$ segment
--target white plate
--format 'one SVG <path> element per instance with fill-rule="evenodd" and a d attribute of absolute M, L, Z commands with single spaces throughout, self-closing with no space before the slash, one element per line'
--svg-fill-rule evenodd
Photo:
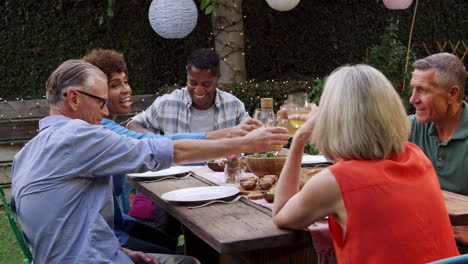
<path fill-rule="evenodd" d="M 128 176 L 133 177 L 153 177 L 151 178 L 158 177 L 163 177 L 182 174 L 190 172 L 190 168 L 189 167 L 181 166 L 175 166 L 164 170 L 156 171 L 150 171 L 143 173 L 134 173 L 128 174 Z"/>
<path fill-rule="evenodd" d="M 206 186 L 204 187 L 197 187 L 181 189 L 165 193 L 161 197 L 167 201 L 176 202 L 203 202 L 213 200 L 221 199 L 231 197 L 236 195 L 240 192 L 238 188 L 222 186 Z"/>
<path fill-rule="evenodd" d="M 329 161 L 322 155 L 304 155 L 302 158 L 302 164 L 316 164 L 325 163 L 329 163 Z"/>

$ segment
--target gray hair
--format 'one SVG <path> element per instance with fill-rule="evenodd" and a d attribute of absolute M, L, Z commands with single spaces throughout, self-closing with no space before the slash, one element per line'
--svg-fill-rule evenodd
<path fill-rule="evenodd" d="M 460 94 L 457 101 L 462 101 L 465 96 L 465 82 L 466 76 L 465 67 L 460 59 L 458 59 L 455 55 L 447 53 L 438 53 L 416 61 L 414 63 L 414 68 L 422 70 L 429 69 L 435 69 L 436 73 L 435 79 L 437 83 L 442 89 L 447 90 L 454 85 L 460 86 Z"/>
<path fill-rule="evenodd" d="M 361 64 L 352 66 L 344 66 L 337 69 L 328 77 L 319 104 L 318 117 L 313 132 L 311 140 L 315 145 L 326 157 L 337 160 L 343 159 L 372 160 L 388 158 L 391 154 L 397 154 L 404 150 L 405 143 L 409 136 L 410 128 L 402 101 L 390 82 L 382 73 L 371 66 Z"/>
<path fill-rule="evenodd" d="M 83 87 L 93 87 L 96 79 L 90 77 L 96 76 L 104 79 L 107 84 L 107 76 L 98 68 L 91 64 L 81 60 L 72 59 L 64 62 L 56 69 L 52 73 L 49 77 L 46 83 L 46 98 L 49 104 L 53 106 L 61 106 L 63 103 L 65 98 L 63 95 L 68 89 L 74 87 L 78 88 Z"/>

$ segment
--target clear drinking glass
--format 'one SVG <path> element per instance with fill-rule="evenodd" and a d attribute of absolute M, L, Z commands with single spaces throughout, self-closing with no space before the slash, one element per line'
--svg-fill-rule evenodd
<path fill-rule="evenodd" d="M 305 93 L 297 93 L 288 95 L 287 104 L 286 104 L 288 116 L 291 116 L 297 114 L 308 114 L 309 111 L 306 108 L 309 104 L 307 93 L 303 92 Z M 290 124 L 297 130 L 304 122 L 305 121 L 299 120 L 289 120 Z"/>
<path fill-rule="evenodd" d="M 253 118 L 263 123 L 263 126 L 261 127 L 276 127 L 277 123 L 276 122 L 276 116 L 272 109 L 261 109 L 257 108 L 254 113 Z M 278 145 L 278 147 L 283 147 L 282 145 Z M 276 154 L 277 154 L 276 150 L 275 153 Z"/>
<path fill-rule="evenodd" d="M 277 126 L 286 128 L 287 130 L 288 128 L 288 135 L 290 136 L 294 136 L 294 135 L 297 130 L 298 129 L 294 127 L 287 118 L 283 118 L 280 114 L 278 114 L 277 119 Z M 280 111 L 286 111 L 287 113 L 287 109 L 286 105 L 283 105 Z"/>
<path fill-rule="evenodd" d="M 253 118 L 263 123 L 263 127 L 275 127 L 276 125 L 276 121 L 275 123 L 276 117 L 273 111 L 263 110 L 259 108 L 257 108 L 254 113 Z"/>

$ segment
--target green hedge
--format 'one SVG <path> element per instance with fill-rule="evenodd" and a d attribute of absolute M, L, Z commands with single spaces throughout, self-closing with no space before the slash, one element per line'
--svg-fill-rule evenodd
<path fill-rule="evenodd" d="M 184 67 L 186 58 L 193 49 L 212 46 L 210 17 L 199 14 L 199 20 L 195 29 L 187 38 L 180 40 L 165 40 L 154 33 L 149 24 L 147 14 L 151 0 L 116 0 L 113 19 L 107 16 L 107 0 L 52 0 L 42 1 L 20 0 L 5 0 L 0 5 L 1 22 L 0 27 L 2 54 L 0 58 L 0 98 L 8 99 L 38 97 L 44 96 L 44 84 L 50 72 L 66 59 L 79 58 L 92 48 L 113 48 L 125 53 L 129 65 L 130 79 L 135 94 L 155 93 L 164 85 L 183 85 L 185 81 Z M 357 0 L 325 0 L 303 1 L 290 12 L 276 12 L 263 1 L 243 1 L 244 22 L 246 41 L 246 59 L 248 78 L 262 82 L 273 79 L 280 80 L 306 79 L 328 75 L 336 67 L 346 63 L 357 63 L 365 60 L 367 49 L 378 43 L 389 18 L 393 17 L 400 21 L 398 35 L 399 40 L 406 45 L 413 10 L 394 11 L 386 9 L 381 1 Z M 466 0 L 420 0 L 414 33 L 413 48 L 416 57 L 427 56 L 421 42 L 426 42 L 431 52 L 436 52 L 434 41 L 463 40 L 467 43 L 468 29 L 467 21 L 468 5 Z M 106 18 L 100 25 L 100 17 Z"/>
<path fill-rule="evenodd" d="M 296 80 L 282 81 L 276 80 L 258 81 L 252 80 L 242 84 L 226 85 L 221 85 L 218 87 L 222 90 L 232 93 L 244 103 L 247 111 L 252 114 L 256 108 L 260 108 L 260 98 L 267 97 L 273 98 L 274 102 L 274 109 L 276 112 L 284 102 L 288 94 L 299 92 L 308 92 L 310 101 L 317 103 L 321 94 L 323 85 L 322 84 L 322 80 L 318 78 L 308 78 L 300 80 Z M 175 89 L 182 88 L 179 86 L 165 86 L 160 88 L 157 92 L 158 95 L 169 93 Z"/>

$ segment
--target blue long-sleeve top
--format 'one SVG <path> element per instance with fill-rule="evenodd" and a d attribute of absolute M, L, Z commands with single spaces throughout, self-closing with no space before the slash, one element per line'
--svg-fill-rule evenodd
<path fill-rule="evenodd" d="M 196 133 L 182 133 L 171 135 L 162 135 L 151 133 L 141 133 L 130 130 L 118 124 L 112 120 L 105 118 L 101 120 L 101 125 L 105 126 L 108 129 L 120 135 L 125 135 L 129 137 L 137 139 L 150 138 L 168 138 L 172 140 L 185 139 L 205 139 L 206 135 L 206 132 Z M 117 197 L 121 195 L 123 191 L 124 184 L 126 184 L 125 179 L 126 175 L 125 174 L 121 175 L 113 175 L 113 187 L 114 215 L 114 232 L 117 237 L 122 245 L 126 244 L 128 240 L 129 235 L 123 231 L 123 226 L 125 225 L 125 221 L 132 221 L 132 218 L 128 216 L 124 216 L 119 206 Z"/>
<path fill-rule="evenodd" d="M 206 135 L 206 132 L 194 133 L 181 133 L 170 135 L 163 135 L 151 133 L 150 132 L 146 133 L 141 133 L 130 130 L 124 127 L 109 119 L 105 118 L 101 120 L 101 124 L 108 128 L 110 130 L 120 135 L 126 135 L 126 136 L 138 139 L 147 138 L 157 138 L 164 137 L 169 138 L 173 140 L 184 139 L 205 139 Z"/>

